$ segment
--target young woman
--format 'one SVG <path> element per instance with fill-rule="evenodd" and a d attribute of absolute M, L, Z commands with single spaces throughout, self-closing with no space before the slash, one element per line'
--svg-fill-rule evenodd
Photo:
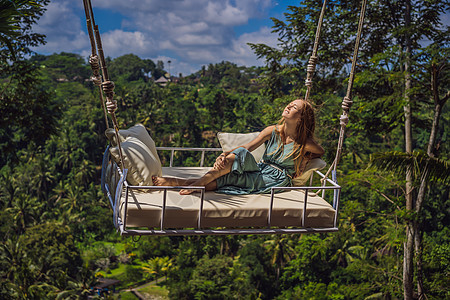
<path fill-rule="evenodd" d="M 214 167 L 198 180 L 185 180 L 163 177 L 153 177 L 153 184 L 160 186 L 204 186 L 209 191 L 214 190 L 219 193 L 234 194 L 270 193 L 271 187 L 292 186 L 292 178 L 301 175 L 306 164 L 309 159 L 322 156 L 324 152 L 323 148 L 314 140 L 315 119 L 313 109 L 309 103 L 301 99 L 297 99 L 288 104 L 284 110 L 279 124 L 267 127 L 252 141 L 231 151 L 222 153 L 216 160 Z M 257 163 L 250 152 L 257 148 L 266 141 L 268 142 L 262 161 Z M 193 193 L 195 189 L 183 189 L 179 193 L 183 195 Z"/>

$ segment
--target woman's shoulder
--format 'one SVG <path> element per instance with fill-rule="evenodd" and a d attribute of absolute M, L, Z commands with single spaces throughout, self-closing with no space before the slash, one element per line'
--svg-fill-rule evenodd
<path fill-rule="evenodd" d="M 264 137 L 270 137 L 273 133 L 275 131 L 276 125 L 273 125 L 269 126 L 265 128 L 261 131 L 260 135 Z"/>
<path fill-rule="evenodd" d="M 262 143 L 269 140 L 272 137 L 274 130 L 275 127 L 273 126 L 269 126 L 265 128 L 264 128 L 254 140 L 257 143 Z"/>
<path fill-rule="evenodd" d="M 266 132 L 271 133 L 276 129 L 277 125 L 271 125 L 269 126 L 265 128 L 264 128 L 262 132 Z"/>

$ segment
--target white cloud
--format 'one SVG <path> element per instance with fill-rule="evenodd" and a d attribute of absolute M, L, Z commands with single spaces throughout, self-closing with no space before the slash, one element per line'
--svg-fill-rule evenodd
<path fill-rule="evenodd" d="M 208 2 L 205 13 L 205 20 L 211 24 L 232 25 L 230 26 L 245 24 L 248 20 L 249 16 L 246 11 L 238 9 L 237 7 L 231 6 L 229 2 Z"/>
<path fill-rule="evenodd" d="M 255 32 L 242 34 L 237 40 L 233 41 L 232 47 L 225 49 L 223 56 L 227 59 L 226 60 L 232 61 L 240 65 L 253 66 L 259 65 L 263 65 L 265 61 L 259 60 L 258 61 L 256 56 L 247 43 L 253 43 L 257 44 L 260 43 L 265 44 L 272 47 L 276 47 L 277 43 L 277 35 L 272 33 L 270 28 L 266 27 L 262 27 L 259 31 Z"/>
<path fill-rule="evenodd" d="M 175 40 L 178 44 L 183 45 L 193 45 L 197 46 L 210 45 L 208 46 L 215 45 L 219 45 L 223 43 L 222 38 L 218 36 L 206 35 L 185 34 L 176 37 Z"/>
<path fill-rule="evenodd" d="M 102 34 L 102 40 L 103 48 L 108 50 L 107 56 L 115 57 L 130 53 L 138 55 L 148 55 L 151 53 L 155 53 L 157 49 L 152 48 L 153 42 L 141 32 L 137 31 L 133 32 L 129 32 L 121 30 L 114 30 Z"/>
<path fill-rule="evenodd" d="M 187 74 L 197 70 L 203 65 L 228 60 L 240 64 L 249 66 L 263 63 L 258 61 L 246 42 L 265 43 L 273 43 L 275 38 L 268 28 L 263 28 L 255 32 L 236 35 L 233 27 L 246 25 L 253 18 L 261 17 L 271 4 L 271 0 L 173 0 L 169 1 L 151 0 L 93 0 L 94 16 L 97 8 L 103 11 L 111 11 L 124 17 L 118 21 L 117 29 L 109 31 L 102 31 L 102 25 L 97 17 L 97 23 L 100 27 L 105 55 L 112 57 L 133 53 L 143 58 L 163 57 L 171 60 L 173 66 L 177 65 L 178 71 Z M 84 11 L 79 1 L 59 0 L 49 4 L 46 12 L 39 22 L 36 31 L 47 35 L 48 44 L 37 49 L 38 53 L 50 53 L 63 51 L 78 53 L 85 55 L 89 53 L 90 44 L 85 29 Z"/>
<path fill-rule="evenodd" d="M 69 1 L 61 1 L 59 2 L 52 2 L 46 7 L 46 11 L 37 24 L 33 28 L 34 32 L 42 33 L 46 35 L 47 44 L 39 48 L 40 51 L 46 53 L 63 52 L 79 52 L 89 46 L 89 41 L 87 35 L 83 30 L 80 17 L 76 14 L 71 6 Z"/>

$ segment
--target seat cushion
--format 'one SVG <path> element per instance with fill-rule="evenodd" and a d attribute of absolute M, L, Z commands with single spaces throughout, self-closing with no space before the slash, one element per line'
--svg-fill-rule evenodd
<path fill-rule="evenodd" d="M 162 176 L 161 165 L 153 154 L 143 142 L 136 138 L 129 136 L 121 143 L 124 159 L 124 167 L 128 169 L 127 180 L 130 185 L 149 186 L 153 185 L 152 182 L 152 176 Z M 120 159 L 119 150 L 118 146 L 110 148 L 110 152 L 113 158 L 119 165 Z"/>
<path fill-rule="evenodd" d="M 326 166 L 326 162 L 319 158 L 315 158 L 313 159 L 312 159 L 308 162 L 304 171 L 301 175 L 293 179 L 292 182 L 293 186 L 305 186 L 310 178 L 314 171 L 322 169 Z"/>
<path fill-rule="evenodd" d="M 144 125 L 139 123 L 127 129 L 123 129 L 119 130 L 119 134 L 121 142 L 122 142 L 127 138 L 131 136 L 136 138 L 143 142 L 153 154 L 158 163 L 161 164 L 156 148 L 155 142 L 149 134 Z M 110 141 L 113 146 L 117 146 L 117 142 L 115 140 L 115 134 L 114 129 L 110 128 L 105 131 L 105 134 Z"/>
<path fill-rule="evenodd" d="M 130 136 L 135 137 L 142 141 L 149 149 L 153 154 L 155 158 L 160 164 L 160 160 L 157 152 L 155 143 L 154 141 L 143 124 L 138 123 L 132 127 L 127 129 L 124 129 L 119 131 L 120 135 L 126 138 Z"/>
<path fill-rule="evenodd" d="M 201 223 L 203 228 L 214 227 L 228 227 L 232 228 L 247 227 L 267 227 L 271 202 L 271 194 L 227 195 L 210 192 L 205 193 L 203 205 L 201 205 L 201 198 L 199 193 L 194 193 L 190 195 L 180 195 L 177 189 L 169 189 L 166 194 L 162 191 L 146 191 L 130 189 L 125 197 L 125 190 L 121 199 L 119 211 L 122 220 L 126 222 L 126 227 L 137 227 L 158 228 L 161 222 L 161 218 L 164 217 L 164 228 L 197 228 L 200 206 L 202 206 Z M 275 194 L 271 219 L 272 226 L 284 227 L 289 226 L 301 226 L 306 199 L 305 227 L 318 227 L 325 228 L 334 226 L 335 211 L 327 201 L 309 191 L 307 198 L 305 191 L 293 190 Z M 163 168 L 164 176 L 179 178 L 198 178 L 206 172 L 209 168 L 180 167 L 178 168 Z M 162 213 L 162 207 L 166 208 L 164 215 Z M 128 201 L 125 211 L 125 198 Z"/>

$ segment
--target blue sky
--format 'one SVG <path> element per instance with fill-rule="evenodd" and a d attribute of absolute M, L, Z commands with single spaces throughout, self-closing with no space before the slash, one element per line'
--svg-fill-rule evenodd
<path fill-rule="evenodd" d="M 142 58 L 149 58 L 155 61 L 162 60 L 167 68 L 167 61 L 171 61 L 171 74 L 182 73 L 186 75 L 200 70 L 202 65 L 220 62 L 224 60 L 247 66 L 263 65 L 263 61 L 258 60 L 246 43 L 251 42 L 276 46 L 277 36 L 271 32 L 271 17 L 282 18 L 289 5 L 297 6 L 301 1 L 285 0 L 281 1 L 265 0 L 119 0 L 92 0 L 95 18 L 101 33 L 105 55 L 115 58 L 132 52 Z M 46 54 L 65 52 L 77 53 L 87 57 L 90 53 L 90 46 L 86 26 L 82 0 L 54 0 L 47 6 L 47 10 L 33 30 L 47 35 L 47 44 L 34 49 L 37 53 Z"/>
<path fill-rule="evenodd" d="M 168 71 L 167 61 L 171 61 L 170 72 L 175 75 L 182 74 L 187 75 L 200 70 L 202 66 L 223 61 L 230 61 L 242 66 L 263 66 L 263 61 L 257 59 L 247 43 L 261 43 L 273 46 L 277 45 L 277 35 L 271 32 L 273 23 L 270 18 L 284 19 L 283 13 L 287 11 L 287 6 L 298 6 L 302 0 L 148 0 L 92 0 L 96 22 L 100 29 L 105 55 L 114 58 L 125 54 L 134 53 L 140 57 L 163 61 Z M 51 0 L 45 13 L 34 27 L 35 32 L 47 35 L 47 44 L 34 49 L 37 53 L 46 54 L 65 52 L 76 53 L 86 57 L 90 54 L 90 44 L 86 29 L 85 15 L 82 0 Z M 442 23 L 450 25 L 450 14 L 442 15 Z"/>

